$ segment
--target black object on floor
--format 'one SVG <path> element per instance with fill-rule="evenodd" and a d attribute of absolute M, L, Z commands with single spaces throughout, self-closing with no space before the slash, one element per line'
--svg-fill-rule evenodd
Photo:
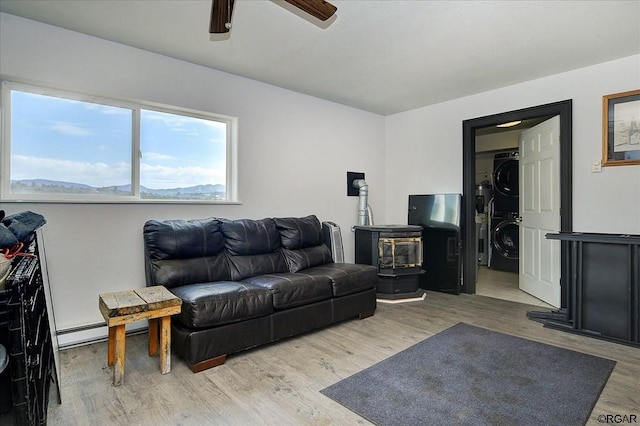
<path fill-rule="evenodd" d="M 322 393 L 377 425 L 424 425 L 431 424 L 448 425 L 541 425 L 545 424 L 584 425 L 588 418 L 615 365 L 614 361 L 496 332 L 462 323 L 452 327 L 337 383 L 322 390 Z"/>
<path fill-rule="evenodd" d="M 561 232 L 553 234 L 546 234 L 546 239 L 559 240 L 568 247 L 567 262 L 563 262 L 562 268 L 567 284 L 563 286 L 562 303 L 560 310 L 549 312 L 541 312 L 531 311 L 526 314 L 529 319 L 542 323 L 547 327 L 637 347 L 640 347 L 640 314 L 638 308 L 640 301 L 640 234 L 613 234 L 570 232 Z"/>

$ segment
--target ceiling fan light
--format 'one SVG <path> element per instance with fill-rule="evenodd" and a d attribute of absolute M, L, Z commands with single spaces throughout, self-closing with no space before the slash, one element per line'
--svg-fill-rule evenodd
<path fill-rule="evenodd" d="M 521 123 L 523 121 L 510 121 L 512 122 L 503 123 L 496 126 L 496 127 L 503 128 L 507 128 L 515 126 Z"/>

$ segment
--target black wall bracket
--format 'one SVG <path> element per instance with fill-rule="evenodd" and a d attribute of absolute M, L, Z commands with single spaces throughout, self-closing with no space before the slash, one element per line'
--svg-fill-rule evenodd
<path fill-rule="evenodd" d="M 359 191 L 357 188 L 353 187 L 353 182 L 354 180 L 363 179 L 365 178 L 365 173 L 361 172 L 349 172 L 348 170 L 347 175 L 347 196 L 357 196 L 359 195 Z"/>

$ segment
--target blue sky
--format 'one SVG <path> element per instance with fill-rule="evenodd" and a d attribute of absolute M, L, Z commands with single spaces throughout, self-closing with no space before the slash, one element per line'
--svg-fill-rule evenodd
<path fill-rule="evenodd" d="M 11 180 L 38 178 L 82 183 L 98 187 L 102 186 L 121 185 L 129 183 L 131 174 L 131 149 L 132 109 L 64 99 L 17 91 L 12 91 L 11 150 Z M 147 110 L 142 110 L 141 115 L 141 185 L 153 188 L 171 188 L 207 184 L 225 183 L 226 151 L 225 123 Z"/>

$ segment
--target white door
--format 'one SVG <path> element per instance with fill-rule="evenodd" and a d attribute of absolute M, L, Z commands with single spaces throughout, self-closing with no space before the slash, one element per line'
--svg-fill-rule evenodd
<path fill-rule="evenodd" d="M 560 232 L 560 158 L 559 137 L 560 123 L 558 115 L 520 134 L 520 216 L 522 220 L 520 224 L 519 288 L 555 307 L 560 307 L 560 241 L 546 239 L 544 234 Z"/>

